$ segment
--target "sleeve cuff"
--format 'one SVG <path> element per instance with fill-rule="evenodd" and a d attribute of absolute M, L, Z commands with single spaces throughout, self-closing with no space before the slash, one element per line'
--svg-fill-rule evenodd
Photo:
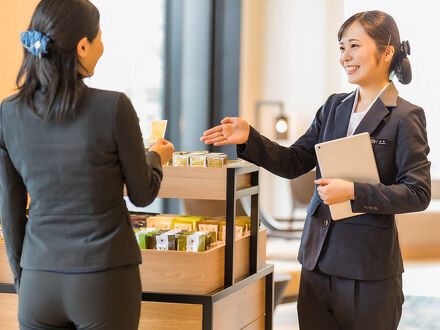
<path fill-rule="evenodd" d="M 158 167 L 162 170 L 161 158 L 159 154 L 157 152 L 153 151 L 148 151 L 147 154 L 146 152 L 147 162 L 154 166 Z"/>

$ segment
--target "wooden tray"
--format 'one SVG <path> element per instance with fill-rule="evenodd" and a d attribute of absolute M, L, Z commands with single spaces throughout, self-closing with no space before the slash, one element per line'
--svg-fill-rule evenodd
<path fill-rule="evenodd" d="M 206 294 L 224 285 L 224 265 L 225 245 L 203 252 L 162 251 L 154 250 L 141 250 L 143 262 L 140 267 L 142 284 L 142 290 L 149 292 L 199 294 Z M 234 267 L 236 279 L 248 273 L 249 263 L 249 235 L 235 241 L 235 254 Z M 258 246 L 258 265 L 264 265 L 266 260 L 266 232 L 263 228 L 259 233 Z"/>
<path fill-rule="evenodd" d="M 158 197 L 163 198 L 177 198 L 192 199 L 215 200 L 226 200 L 227 174 L 227 168 L 233 168 L 254 167 L 255 165 L 242 160 L 233 160 L 228 162 L 226 167 L 220 168 L 175 167 L 169 166 L 163 166 L 163 178 L 159 192 Z M 247 173 L 238 175 L 236 185 L 237 191 L 250 186 L 251 173 Z"/>
<path fill-rule="evenodd" d="M 141 250 L 143 262 L 140 266 L 140 270 L 142 283 L 142 290 L 152 292 L 182 293 L 197 294 L 206 294 L 224 285 L 224 261 L 225 249 L 223 245 L 204 252 L 161 251 L 155 250 Z M 234 265 L 236 279 L 248 273 L 249 251 L 249 235 L 235 241 L 235 260 Z M 12 273 L 10 269 L 6 253 L 5 245 L 2 241 L 0 244 L 0 283 L 13 283 Z M 260 230 L 259 237 L 259 265 L 265 264 L 266 258 L 266 230 Z"/>

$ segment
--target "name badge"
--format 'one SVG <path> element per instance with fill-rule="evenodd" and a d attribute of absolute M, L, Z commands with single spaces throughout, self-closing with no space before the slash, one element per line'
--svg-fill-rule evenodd
<path fill-rule="evenodd" d="M 378 138 L 372 137 L 371 136 L 371 141 L 372 145 L 387 145 L 388 143 L 389 142 L 385 139 Z"/>

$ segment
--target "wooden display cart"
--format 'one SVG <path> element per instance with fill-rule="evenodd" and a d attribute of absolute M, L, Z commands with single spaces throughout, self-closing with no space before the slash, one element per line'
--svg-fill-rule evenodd
<path fill-rule="evenodd" d="M 273 265 L 265 265 L 265 257 L 266 231 L 258 229 L 258 167 L 244 161 L 230 161 L 226 167 L 220 168 L 163 167 L 164 176 L 158 197 L 191 199 L 226 200 L 226 244 L 203 252 L 141 250 L 143 262 L 140 268 L 142 283 L 142 305 L 139 329 L 212 329 L 217 330 L 228 329 L 272 329 L 273 297 Z M 234 227 L 236 199 L 251 195 L 251 234 L 236 241 Z M 12 279 L 4 250 L 4 244 L 0 244 L 0 274 L 0 305 L 4 304 L 7 296 L 11 304 L 16 304 L 16 299 L 10 299 L 14 289 L 11 283 Z"/>
<path fill-rule="evenodd" d="M 202 273 L 201 278 L 215 278 L 214 283 L 209 284 L 199 279 L 194 279 L 183 284 L 178 282 L 171 291 L 157 285 L 155 290 L 146 290 L 143 279 L 143 301 L 179 304 L 187 304 L 193 307 L 199 304 L 199 309 L 195 308 L 194 313 L 199 316 L 193 327 L 179 323 L 179 329 L 272 329 L 273 297 L 273 265 L 265 265 L 265 231 L 259 231 L 258 214 L 258 195 L 259 191 L 258 180 L 259 168 L 251 163 L 239 160 L 240 161 L 229 161 L 226 167 L 216 168 L 163 167 L 164 176 L 158 197 L 206 200 L 226 200 L 226 244 L 219 250 L 214 249 L 206 252 L 206 271 Z M 236 241 L 234 235 L 236 200 L 246 196 L 251 196 L 251 225 L 250 236 Z M 187 266 L 195 265 L 186 256 L 185 261 Z M 171 316 L 175 313 L 170 311 L 166 318 L 169 322 Z M 142 257 L 152 257 L 151 253 Z M 194 274 L 193 270 L 184 274 Z M 176 254 L 180 251 L 168 251 Z M 173 324 L 166 324 L 171 329 Z"/>

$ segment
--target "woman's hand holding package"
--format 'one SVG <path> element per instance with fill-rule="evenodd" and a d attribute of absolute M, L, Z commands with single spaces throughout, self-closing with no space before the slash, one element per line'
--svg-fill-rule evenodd
<path fill-rule="evenodd" d="M 150 146 L 149 151 L 154 151 L 158 153 L 161 159 L 161 161 L 162 165 L 167 163 L 171 158 L 173 154 L 174 150 L 174 147 L 172 143 L 162 138 L 159 138 L 154 144 Z"/>
<path fill-rule="evenodd" d="M 330 205 L 339 203 L 344 202 L 348 200 L 354 200 L 354 186 L 353 182 L 346 181 L 341 179 L 324 179 L 322 178 L 314 181 L 315 184 L 320 185 L 317 189 L 319 195 L 323 201 L 325 205 Z"/>
<path fill-rule="evenodd" d="M 206 131 L 204 133 L 200 140 L 206 144 L 214 144 L 215 146 L 219 146 L 231 144 L 242 144 L 247 142 L 249 135 L 250 127 L 246 120 L 236 117 L 226 117 L 221 121 L 222 125 L 217 126 Z"/>

